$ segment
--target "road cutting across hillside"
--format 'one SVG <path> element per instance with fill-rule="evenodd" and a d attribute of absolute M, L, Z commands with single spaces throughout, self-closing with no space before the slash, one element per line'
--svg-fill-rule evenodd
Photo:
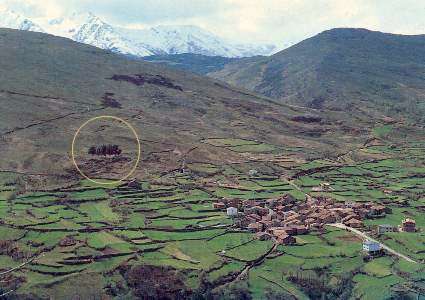
<path fill-rule="evenodd" d="M 409 262 L 415 263 L 419 263 L 404 255 L 402 254 L 389 247 L 375 239 L 372 238 L 365 233 L 357 229 L 349 227 L 341 223 L 334 223 L 332 224 L 327 224 L 327 225 L 338 228 L 350 231 L 358 236 L 380 244 L 381 247 L 390 253 Z"/>

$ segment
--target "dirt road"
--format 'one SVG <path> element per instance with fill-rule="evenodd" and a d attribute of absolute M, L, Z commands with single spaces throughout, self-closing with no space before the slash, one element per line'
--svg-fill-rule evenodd
<path fill-rule="evenodd" d="M 332 224 L 327 224 L 327 225 L 342 229 L 348 230 L 357 235 L 365 239 L 379 243 L 383 249 L 384 249 L 388 252 L 405 260 L 409 262 L 415 263 L 419 263 L 410 258 L 396 251 L 382 243 L 372 238 L 363 232 L 357 229 L 349 227 L 341 223 L 334 223 Z"/>
<path fill-rule="evenodd" d="M 365 239 L 367 239 L 379 243 L 383 249 L 384 249 L 388 252 L 405 260 L 409 262 L 415 263 L 419 263 L 412 259 L 407 256 L 400 253 L 395 250 L 376 240 L 372 238 L 363 232 L 354 228 L 349 227 L 341 223 L 335 223 L 331 224 L 327 224 L 327 225 L 342 229 L 348 230 L 357 235 Z M 286 182 L 305 194 L 307 198 L 312 198 L 309 194 L 304 192 L 300 187 L 293 182 L 289 180 L 285 180 Z"/>

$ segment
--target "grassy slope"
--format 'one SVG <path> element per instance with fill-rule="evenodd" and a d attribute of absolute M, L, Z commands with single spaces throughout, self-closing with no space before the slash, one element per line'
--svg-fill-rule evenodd
<path fill-rule="evenodd" d="M 144 57 L 143 60 L 156 63 L 163 64 L 169 67 L 180 69 L 192 72 L 199 74 L 204 74 L 212 72 L 219 70 L 223 68 L 225 64 L 238 60 L 237 58 L 229 58 L 217 56 L 209 56 L 187 53 L 182 54 L 166 55 L 156 55 Z"/>
<path fill-rule="evenodd" d="M 423 82 L 425 37 L 420 35 L 416 36 L 407 36 L 388 34 L 360 29 L 333 29 L 303 41 L 268 58 L 248 59 L 234 62 L 227 65 L 222 70 L 209 74 L 213 77 L 222 79 L 237 86 L 241 86 L 280 100 L 284 103 L 290 103 L 318 108 L 325 107 L 352 112 L 362 111 L 366 114 L 388 114 L 396 116 L 401 113 L 418 121 L 424 121 L 423 117 L 425 109 Z"/>
<path fill-rule="evenodd" d="M 0 115 L 0 133 L 2 140 L 0 147 L 3 158 L 0 162 L 0 169 L 49 174 L 60 173 L 71 167 L 68 157 L 73 134 L 82 123 L 92 117 L 100 115 L 113 115 L 126 119 L 135 127 L 142 141 L 142 154 L 144 170 L 138 170 L 140 175 L 173 169 L 181 165 L 179 161 L 186 152 L 193 148 L 186 160 L 220 163 L 245 159 L 240 153 L 256 147 L 259 152 L 269 152 L 276 148 L 267 144 L 285 147 L 290 143 L 305 148 L 304 153 L 313 153 L 337 147 L 342 151 L 364 140 L 374 123 L 367 120 L 363 123 L 346 117 L 348 129 L 337 124 L 335 120 L 341 120 L 344 115 L 336 113 L 323 113 L 323 124 L 309 124 L 291 121 L 292 116 L 314 112 L 309 110 L 277 104 L 269 99 L 256 96 L 205 78 L 167 69 L 159 65 L 132 60 L 62 38 L 36 33 L 1 29 L 0 34 L 0 104 L 2 108 Z M 156 84 L 136 85 L 128 82 L 111 80 L 112 75 L 133 75 L 142 74 L 148 77 L 163 76 L 173 84 L 181 87 L 183 91 Z M 201 142 L 206 138 L 246 138 L 257 141 L 258 146 L 244 146 L 227 149 Z M 102 106 L 102 98 L 107 93 L 114 93 L 113 98 L 120 102 L 122 109 Z M 350 128 L 362 124 L 362 135 L 351 135 Z M 108 128 L 107 134 L 112 141 L 117 140 L 117 132 Z M 82 142 L 90 142 L 90 136 Z M 175 148 L 182 154 L 174 154 Z"/>
<path fill-rule="evenodd" d="M 0 172 L 0 201 L 1 233 L 30 256 L 46 251 L 46 256 L 13 273 L 26 279 L 20 286 L 18 294 L 33 294 L 60 298 L 73 295 L 85 298 L 103 294 L 115 285 L 119 296 L 124 297 L 127 292 L 119 267 L 144 263 L 175 268 L 184 274 L 187 286 L 196 289 L 204 277 L 214 286 L 220 286 L 220 280 L 242 270 L 247 262 L 270 250 L 270 242 L 252 241 L 252 233 L 226 232 L 232 221 L 221 211 L 212 210 L 212 202 L 221 197 L 237 197 L 246 199 L 275 197 L 290 192 L 302 201 L 305 195 L 280 178 L 282 174 L 293 175 L 297 172 L 325 165 L 339 165 L 336 169 L 314 172 L 296 181 L 306 193 L 320 181 L 330 181 L 335 189 L 329 195 L 341 201 L 351 197 L 355 200 L 391 201 L 394 213 L 372 223 L 398 223 L 401 218 L 409 214 L 421 221 L 423 213 L 413 207 L 423 205 L 423 179 L 414 175 L 423 173 L 423 142 L 411 143 L 415 137 L 408 128 L 394 126 L 390 130 L 374 129 L 374 120 L 367 124 L 361 115 L 356 122 L 348 116 L 343 120 L 355 128 L 367 126 L 367 134 L 392 137 L 400 144 L 365 147 L 332 160 L 321 158 L 322 151 L 344 152 L 367 137 L 361 135 L 357 141 L 353 134 L 334 124 L 335 118 L 345 115 L 309 110 L 327 117 L 321 125 L 330 129 L 320 137 L 312 137 L 309 133 L 317 124 L 307 125 L 289 121 L 290 116 L 306 113 L 304 109 L 278 105 L 265 98 L 245 93 L 202 78 L 164 69 L 157 65 L 131 61 L 91 47 L 40 34 L 3 30 L 1 34 L 1 100 L 2 108 L 0 122 L 1 133 L 69 113 L 77 114 L 3 135 L 1 167 L 17 170 L 54 174 L 63 168 L 73 131 L 83 121 L 97 114 L 115 114 L 125 118 L 136 126 L 143 139 L 143 162 L 138 173 L 172 170 L 179 157 L 166 150 L 198 148 L 189 154 L 186 174 L 166 173 L 143 182 L 141 189 L 132 190 L 125 187 L 99 187 L 86 181 L 45 192 L 44 187 L 18 195 L 14 200 L 8 196 L 17 186 L 16 172 Z M 315 270 L 323 270 L 330 283 L 338 276 L 358 272 L 353 278 L 353 297 L 369 295 L 375 299 L 387 297 L 391 287 L 406 282 L 412 283 L 423 268 L 384 259 L 368 266 L 361 260 L 360 241 L 345 236 L 345 232 L 327 230 L 322 237 L 312 234 L 301 237 L 296 247 L 279 247 L 275 257 L 271 256 L 251 270 L 247 279 L 251 293 L 258 299 L 264 298 L 264 287 L 306 298 L 306 293 L 300 286 L 292 282 L 284 271 L 296 269 L 305 277 L 314 275 Z M 141 87 L 106 79 L 115 74 L 136 74 L 161 74 L 184 88 L 183 92 L 150 84 Z M 415 236 L 385 235 L 394 245 L 399 240 L 406 244 L 399 250 L 418 259 L 423 257 L 422 250 L 411 241 L 422 235 L 420 231 Z M 112 92 L 122 104 L 122 109 L 104 109 L 96 111 L 105 92 Z M 9 255 L 0 255 L 0 269 L 7 269 L 26 259 L 13 260 Z M 75 237 L 76 245 L 59 247 L 59 240 L 68 235 Z M 167 153 L 159 153 L 159 160 L 151 160 L 149 154 L 159 150 Z M 80 290 L 68 291 L 66 284 L 81 286 Z M 384 187 L 395 191 L 390 197 L 382 193 Z M 249 169 L 256 169 L 259 176 L 247 176 Z M 237 186 L 217 186 L 219 182 L 232 183 Z M 244 121 L 244 126 L 235 126 L 234 120 Z M 10 90 L 31 95 L 27 96 L 11 94 Z M 408 272 L 402 277 L 387 273 Z M 398 207 L 407 199 L 409 208 Z M 371 265 L 379 267 L 379 272 L 371 272 Z M 318 158 L 306 162 L 309 154 Z M 33 95 L 48 95 L 51 98 L 40 98 Z M 404 136 L 408 137 L 403 143 L 397 137 Z M 58 164 L 50 163 L 56 156 Z M 376 161 L 363 162 L 373 157 Z M 214 184 L 205 185 L 208 180 Z"/>

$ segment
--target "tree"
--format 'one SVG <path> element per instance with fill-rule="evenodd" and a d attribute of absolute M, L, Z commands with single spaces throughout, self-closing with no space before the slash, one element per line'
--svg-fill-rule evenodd
<path fill-rule="evenodd" d="M 97 154 L 96 153 L 96 149 L 97 150 L 95 146 L 91 146 L 88 151 L 88 154 L 93 155 Z"/>
<path fill-rule="evenodd" d="M 264 295 L 265 299 L 270 300 L 283 300 L 296 299 L 294 296 L 288 293 L 283 291 L 278 291 L 280 292 L 271 289 L 270 287 L 266 287 L 265 290 Z"/>
<path fill-rule="evenodd" d="M 122 152 L 118 145 L 106 144 L 108 145 L 102 144 L 104 145 L 96 146 L 91 146 L 88 151 L 88 154 L 93 155 L 103 156 L 112 155 L 116 156 L 121 154 Z"/>
<path fill-rule="evenodd" d="M 247 284 L 244 280 L 244 282 L 240 282 L 232 284 L 228 287 L 221 289 L 216 296 L 220 299 L 233 300 L 251 300 L 252 298 Z"/>

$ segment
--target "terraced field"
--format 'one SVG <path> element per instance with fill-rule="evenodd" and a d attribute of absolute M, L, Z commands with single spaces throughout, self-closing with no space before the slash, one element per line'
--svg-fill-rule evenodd
<path fill-rule="evenodd" d="M 356 163 L 345 156 L 343 161 L 336 159 L 320 159 L 302 162 L 287 156 L 286 164 L 291 163 L 290 167 L 254 159 L 242 164 L 215 165 L 199 162 L 189 162 L 184 173 L 173 172 L 133 187 L 124 184 L 105 187 L 95 185 L 83 180 L 70 186 L 48 190 L 19 191 L 26 176 L 5 172 L 1 173 L 0 212 L 1 223 L 0 268 L 3 272 L 2 291 L 29 295 L 34 294 L 57 298 L 72 295 L 85 298 L 97 295 L 127 296 L 136 291 L 130 276 L 133 269 L 143 265 L 165 272 L 177 272 L 180 284 L 191 293 L 214 293 L 223 297 L 230 291 L 237 294 L 247 290 L 256 300 L 277 295 L 301 299 L 320 297 L 321 293 L 332 295 L 344 294 L 367 299 L 382 299 L 402 293 L 413 295 L 423 292 L 425 251 L 424 184 L 424 143 L 414 143 L 407 146 L 372 146 L 357 150 L 380 157 Z M 212 208 L 212 203 L 219 198 L 266 199 L 287 193 L 292 194 L 302 202 L 307 194 L 312 196 L 327 195 L 338 201 L 374 201 L 392 207 L 392 213 L 382 218 L 367 220 L 365 225 L 389 224 L 398 225 L 404 217 L 414 218 L 421 231 L 414 233 L 388 233 L 378 237 L 383 243 L 422 263 L 416 265 L 388 256 L 366 262 L 362 260 L 361 241 L 350 233 L 329 227 L 323 231 L 297 237 L 297 245 L 275 247 L 272 241 L 258 241 L 253 234 L 232 227 L 233 220 L 220 211 Z M 254 141 L 227 139 L 212 139 L 203 141 L 220 148 L 249 147 L 243 151 L 248 157 L 267 153 L 278 159 L 286 150 L 271 146 L 262 146 Z M 313 191 L 322 182 L 330 182 L 330 188 L 325 191 Z M 76 291 L 70 291 L 64 287 L 73 282 L 81 287 Z"/>
<path fill-rule="evenodd" d="M 0 29 L 0 154 L 0 297 L 15 299 L 128 299 L 132 298 L 165 299 L 251 299 L 336 298 L 397 299 L 424 296 L 424 193 L 424 128 L 408 119 L 393 119 L 390 125 L 381 111 L 379 115 L 361 110 L 325 110 L 288 105 L 211 79 L 112 54 L 97 48 L 41 33 Z M 388 233 L 375 238 L 420 263 L 414 265 L 388 255 L 370 262 L 363 261 L 360 240 L 351 233 L 331 227 L 298 237 L 295 246 L 279 246 L 271 241 L 258 241 L 253 234 L 236 227 L 224 211 L 213 209 L 213 202 L 221 198 L 266 199 L 291 193 L 299 202 L 310 196 L 326 195 L 338 201 L 375 201 L 392 209 L 392 213 L 366 222 L 366 231 L 379 224 L 399 224 L 404 217 L 414 218 L 420 230 L 414 233 Z M 84 122 L 100 115 L 116 116 L 131 124 L 142 142 L 140 163 L 132 175 L 136 180 L 117 185 L 99 186 L 83 180 L 70 159 L 73 137 Z M 114 180 L 127 173 L 127 164 L 133 153 L 134 140 L 126 138 L 113 126 L 102 125 L 81 139 L 79 165 L 100 180 Z M 116 144 L 124 152 L 120 160 L 92 159 L 89 148 Z M 98 139 L 103 134 L 108 140 Z"/>

